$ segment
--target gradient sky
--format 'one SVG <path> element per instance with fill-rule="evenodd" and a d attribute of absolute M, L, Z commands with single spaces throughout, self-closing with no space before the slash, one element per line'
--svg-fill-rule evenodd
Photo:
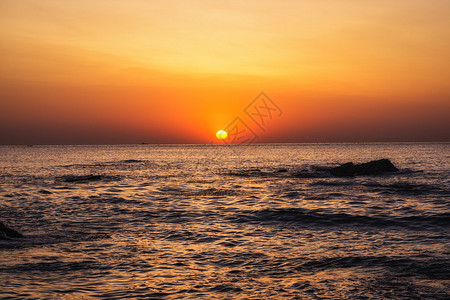
<path fill-rule="evenodd" d="M 450 141 L 450 0 L 345 1 L 323 0 L 309 1 L 269 0 L 247 1 L 191 1 L 97 0 L 75 1 L 47 0 L 0 0 L 0 144 L 61 144 L 158 143 L 208 143 L 215 139 L 216 131 L 224 128 L 239 115 L 259 136 L 257 142 L 365 142 L 388 141 Z M 242 111 L 263 90 L 283 111 L 282 116 L 269 122 L 265 131 L 259 130 Z"/>

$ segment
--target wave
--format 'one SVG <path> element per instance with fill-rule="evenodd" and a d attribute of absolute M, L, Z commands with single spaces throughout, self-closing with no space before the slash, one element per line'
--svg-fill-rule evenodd
<path fill-rule="evenodd" d="M 307 166 L 296 166 L 289 168 L 269 168 L 257 168 L 237 169 L 225 172 L 226 175 L 242 177 L 270 177 L 293 178 L 335 178 L 337 177 L 331 174 L 332 167 L 324 165 L 311 165 Z M 395 176 L 396 174 L 400 174 L 404 175 L 406 174 L 413 173 L 413 171 L 403 170 L 397 173 L 390 173 L 368 174 L 372 176 L 375 175 L 378 177 Z"/>
<path fill-rule="evenodd" d="M 53 261 L 47 262 L 29 263 L 19 264 L 14 266 L 2 267 L 0 268 L 0 272 L 17 273 L 39 273 L 46 272 L 54 272 L 66 274 L 66 272 L 71 271 L 77 271 L 99 269 L 106 269 L 106 267 L 103 267 L 96 262 L 96 261 L 92 259 L 87 259 L 89 260 L 65 262 L 61 261 Z"/>
<path fill-rule="evenodd" d="M 443 213 L 431 215 L 401 217 L 383 216 L 375 216 L 355 215 L 343 213 L 328 213 L 300 208 L 282 208 L 280 209 L 265 209 L 253 211 L 249 211 L 236 216 L 230 217 L 230 221 L 241 223 L 264 224 L 289 225 L 304 226 L 343 226 L 380 227 L 396 226 L 401 227 L 409 227 L 414 228 L 426 226 L 433 226 L 450 227 L 450 213 Z"/>
<path fill-rule="evenodd" d="M 398 182 L 390 183 L 385 184 L 376 182 L 370 182 L 362 184 L 365 186 L 386 194 L 409 194 L 418 195 L 436 193 L 448 193 L 448 191 L 439 186 L 430 184 L 415 183 L 403 181 Z"/>
<path fill-rule="evenodd" d="M 205 196 L 232 196 L 245 195 L 246 193 L 242 191 L 234 189 L 224 189 L 210 188 L 198 190 L 188 189 L 190 188 L 177 187 L 173 187 L 169 186 L 167 187 L 159 188 L 158 191 L 159 194 L 166 194 L 180 196 L 196 197 Z"/>
<path fill-rule="evenodd" d="M 348 186 L 355 185 L 355 182 L 353 181 L 332 180 L 326 181 L 328 180 L 319 180 L 308 184 L 311 186 Z"/>
<path fill-rule="evenodd" d="M 345 256 L 343 257 L 333 257 L 318 259 L 312 259 L 305 262 L 296 268 L 298 271 L 310 271 L 327 270 L 331 268 L 352 268 L 356 267 L 371 268 L 378 267 L 388 269 L 394 273 L 427 276 L 429 279 L 450 280 L 450 261 L 446 260 L 421 260 L 398 257 L 374 256 Z"/>
<path fill-rule="evenodd" d="M 83 183 L 97 181 L 117 181 L 121 179 L 121 177 L 116 175 L 96 175 L 91 174 L 87 175 L 66 175 L 59 177 L 56 178 L 56 181 L 60 181 L 68 183 Z"/>
<path fill-rule="evenodd" d="M 303 169 L 293 168 L 294 169 L 279 168 L 263 170 L 258 168 L 242 169 L 233 170 L 225 173 L 225 175 L 233 176 L 242 177 L 276 178 L 326 178 L 333 177 L 326 170 L 320 167 L 315 168 L 314 166 L 307 169 Z"/>

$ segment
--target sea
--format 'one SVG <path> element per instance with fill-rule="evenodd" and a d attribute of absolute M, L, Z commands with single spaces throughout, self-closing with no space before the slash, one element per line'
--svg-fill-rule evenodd
<path fill-rule="evenodd" d="M 368 144 L 263 144 L 241 145 L 130 145 L 68 146 L 0 146 L 0 221 L 25 236 L 0 241 L 0 299 L 450 299 L 450 143 L 372 143 Z M 347 162 L 361 163 L 383 158 L 389 159 L 400 171 L 374 176 L 334 177 L 326 170 Z"/>

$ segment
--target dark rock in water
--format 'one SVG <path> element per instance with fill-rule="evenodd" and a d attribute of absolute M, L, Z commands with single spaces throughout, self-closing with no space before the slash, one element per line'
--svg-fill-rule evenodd
<path fill-rule="evenodd" d="M 366 163 L 355 165 L 356 173 L 356 175 L 374 175 L 389 172 L 395 172 L 400 171 L 387 159 L 380 159 L 382 160 L 371 161 Z"/>
<path fill-rule="evenodd" d="M 122 161 L 125 163 L 138 163 L 143 162 L 141 160 L 129 159 L 127 160 Z"/>
<path fill-rule="evenodd" d="M 288 172 L 288 170 L 284 168 L 279 168 L 281 169 L 277 169 L 276 172 L 279 173 L 283 173 Z"/>
<path fill-rule="evenodd" d="M 355 165 L 351 162 L 349 162 L 337 167 L 331 169 L 330 172 L 332 175 L 341 177 L 348 176 L 354 176 L 355 174 Z"/>
<path fill-rule="evenodd" d="M 93 181 L 97 181 L 102 179 L 102 176 L 100 175 L 94 175 L 90 174 L 92 175 L 76 176 L 71 176 L 73 175 L 68 176 L 64 176 L 62 177 L 65 182 L 74 182 Z"/>
<path fill-rule="evenodd" d="M 377 160 L 355 165 L 351 162 L 341 165 L 341 166 L 330 169 L 330 173 L 335 176 L 342 177 L 348 177 L 360 175 L 377 175 L 385 173 L 393 172 L 397 172 L 399 170 L 387 159 L 380 159 L 382 160 Z"/>
<path fill-rule="evenodd" d="M 1 222 L 0 223 L 0 241 L 1 239 L 18 238 L 23 238 L 23 235 L 20 233 L 6 226 Z"/>

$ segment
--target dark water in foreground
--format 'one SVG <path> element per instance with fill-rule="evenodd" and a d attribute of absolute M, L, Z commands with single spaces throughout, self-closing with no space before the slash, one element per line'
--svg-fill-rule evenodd
<path fill-rule="evenodd" d="M 63 299 L 119 298 L 162 299 L 197 298 L 210 299 L 450 299 L 450 158 L 450 144 L 385 144 L 353 145 L 320 144 L 315 145 L 187 146 L 66 146 L 0 147 L 0 220 L 27 236 L 22 240 L 0 241 L 0 298 Z M 321 168 L 349 161 L 362 162 L 387 157 L 401 170 L 398 174 L 374 177 L 338 178 L 327 176 Z M 98 175 L 79 182 L 77 175 Z"/>

